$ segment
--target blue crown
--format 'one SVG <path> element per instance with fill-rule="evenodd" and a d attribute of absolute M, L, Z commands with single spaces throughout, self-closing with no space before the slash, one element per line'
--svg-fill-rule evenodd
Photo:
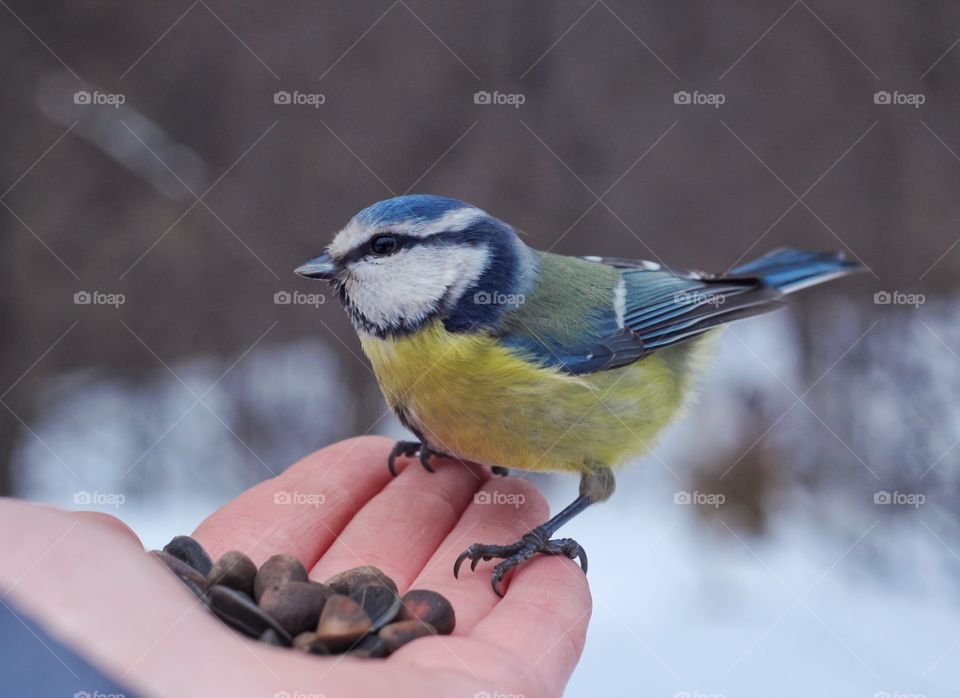
<path fill-rule="evenodd" d="M 452 210 L 471 206 L 463 201 L 443 196 L 416 194 L 396 197 L 378 202 L 359 212 L 355 217 L 358 221 L 371 226 L 380 226 L 408 222 L 423 222 L 435 219 Z"/>

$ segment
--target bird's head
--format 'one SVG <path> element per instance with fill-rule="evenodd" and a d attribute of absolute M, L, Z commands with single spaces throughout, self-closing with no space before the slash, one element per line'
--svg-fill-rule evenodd
<path fill-rule="evenodd" d="M 529 287 L 534 269 L 533 256 L 510 226 L 471 205 L 448 197 L 426 195 L 406 195 L 378 202 L 355 215 L 326 248 L 326 252 L 295 269 L 303 277 L 326 280 L 335 285 L 341 300 L 358 330 L 381 337 L 413 333 L 433 319 L 442 319 L 449 331 L 466 331 L 495 324 L 506 308 L 503 303 L 493 303 L 492 299 L 515 297 Z"/>

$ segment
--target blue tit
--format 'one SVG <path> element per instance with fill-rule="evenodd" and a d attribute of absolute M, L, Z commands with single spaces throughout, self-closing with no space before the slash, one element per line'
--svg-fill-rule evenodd
<path fill-rule="evenodd" d="M 859 270 L 860 266 L 839 254 L 780 249 L 722 275 L 668 269 L 651 262 L 619 258 L 572 257 L 537 251 L 524 244 L 510 225 L 467 203 L 441 196 L 409 195 L 381 201 L 359 212 L 334 238 L 325 252 L 295 270 L 301 276 L 331 282 L 351 319 L 390 408 L 418 440 L 397 442 L 388 461 L 392 473 L 397 456 L 417 456 L 428 471 L 433 454 L 489 465 L 502 474 L 507 467 L 528 471 L 565 471 L 580 474 L 579 496 L 558 514 L 511 545 L 473 544 L 459 556 L 453 573 L 469 558 L 473 570 L 480 560 L 501 559 L 492 572 L 493 589 L 499 595 L 506 572 L 537 554 L 564 555 L 587 567 L 586 553 L 574 539 L 552 539 L 557 529 L 591 505 L 608 499 L 615 490 L 614 468 L 646 452 L 666 425 L 678 416 L 704 365 L 711 337 L 726 323 L 780 308 L 787 293 Z"/>

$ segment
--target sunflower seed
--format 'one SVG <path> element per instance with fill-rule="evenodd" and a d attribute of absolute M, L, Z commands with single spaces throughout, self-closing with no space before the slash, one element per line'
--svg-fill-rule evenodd
<path fill-rule="evenodd" d="M 417 620 L 430 624 L 438 634 L 445 635 L 452 633 L 456 623 L 455 614 L 451 604 L 444 596 L 436 592 L 428 590 L 410 590 L 401 598 L 401 608 L 397 619 L 401 621 Z"/>
<path fill-rule="evenodd" d="M 210 557 L 199 542 L 188 536 L 176 536 L 164 547 L 163 551 L 183 561 L 205 576 L 209 573 L 213 563 Z"/>
<path fill-rule="evenodd" d="M 258 601 L 267 589 L 290 581 L 308 582 L 307 572 L 298 559 L 290 555 L 279 554 L 271 557 L 261 566 L 256 575 L 254 583 L 254 597 Z"/>

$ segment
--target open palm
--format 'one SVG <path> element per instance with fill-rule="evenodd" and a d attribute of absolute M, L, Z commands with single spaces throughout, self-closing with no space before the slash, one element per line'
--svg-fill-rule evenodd
<path fill-rule="evenodd" d="M 151 695 L 351 696 L 384 695 L 409 696 L 560 695 L 582 649 L 591 606 L 586 578 L 571 560 L 543 557 L 519 569 L 502 601 L 490 589 L 488 569 L 454 579 L 451 571 L 457 555 L 472 542 L 513 541 L 549 514 L 543 497 L 529 482 L 516 478 L 495 478 L 476 466 L 438 459 L 434 475 L 408 459 L 393 479 L 385 466 L 390 440 L 366 437 L 342 442 L 306 457 L 278 477 L 255 486 L 210 516 L 193 534 L 215 558 L 229 549 L 244 551 L 258 564 L 278 552 L 297 556 L 317 581 L 354 566 L 375 565 L 395 580 L 401 592 L 413 587 L 437 590 L 452 602 L 458 623 L 454 635 L 421 638 L 384 660 L 310 656 L 245 640 L 219 623 L 155 561 L 142 553 L 134 536 L 115 521 L 107 527 L 92 518 L 9 501 L 0 510 L 0 542 L 7 554 L 0 573 L 14 598 L 50 629 L 111 675 Z M 59 570 L 70 557 L 83 559 L 68 589 Z M 473 504 L 478 490 L 516 496 L 479 498 L 489 504 Z"/>

